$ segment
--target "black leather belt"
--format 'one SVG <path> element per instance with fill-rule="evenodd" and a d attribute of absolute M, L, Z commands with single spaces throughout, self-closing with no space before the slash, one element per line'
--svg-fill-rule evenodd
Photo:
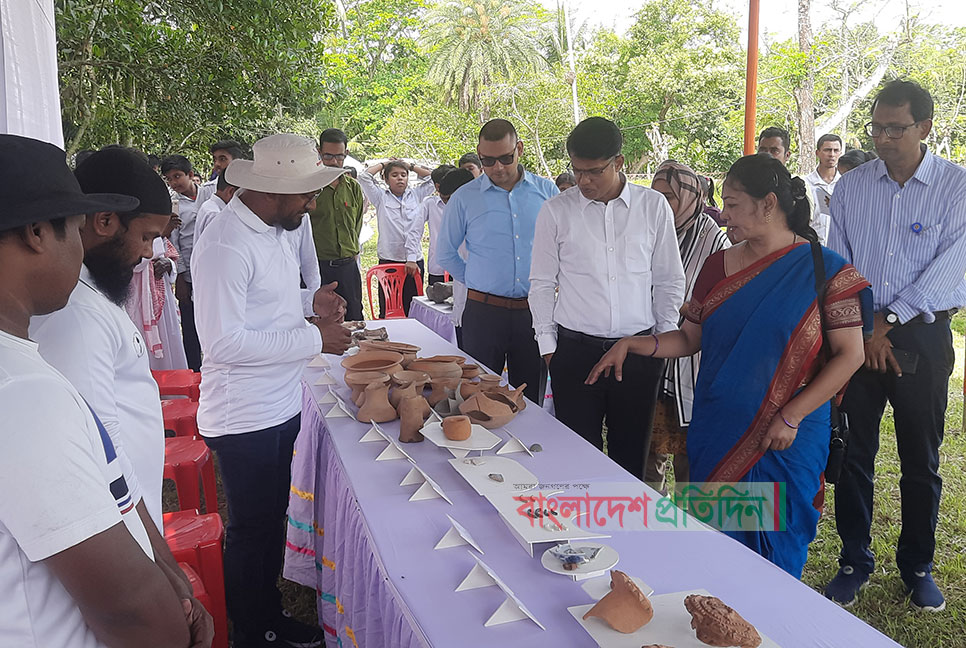
<path fill-rule="evenodd" d="M 936 322 L 940 322 L 948 320 L 959 311 L 957 307 L 949 310 L 939 311 L 932 313 Z M 906 326 L 916 324 L 926 324 L 925 318 L 925 314 L 920 314 L 907 322 L 902 326 Z"/>
<path fill-rule="evenodd" d="M 587 345 L 601 348 L 606 351 L 622 338 L 609 338 L 590 335 L 569 329 L 559 325 L 557 325 L 557 337 L 567 339 Z M 648 329 L 634 334 L 634 336 L 644 336 L 652 334 L 653 327 Z"/>
<path fill-rule="evenodd" d="M 350 263 L 355 262 L 356 258 L 353 256 L 340 259 L 330 260 L 319 259 L 320 265 L 332 267 L 337 267 L 345 265 Z"/>

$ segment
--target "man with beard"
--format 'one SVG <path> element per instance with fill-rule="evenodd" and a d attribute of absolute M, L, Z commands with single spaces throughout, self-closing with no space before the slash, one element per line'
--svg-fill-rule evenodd
<path fill-rule="evenodd" d="M 343 354 L 351 338 L 341 323 L 346 302 L 334 292 L 335 282 L 316 290 L 300 290 L 300 263 L 305 215 L 314 209 L 319 191 L 345 173 L 344 169 L 324 166 L 314 142 L 296 135 L 280 134 L 261 139 L 253 145 L 254 161 L 234 160 L 225 172 L 226 181 L 240 188 L 200 239 L 191 262 L 198 307 L 197 325 L 203 353 L 201 396 L 197 422 L 203 438 L 218 457 L 229 510 L 224 563 L 228 614 L 233 623 L 235 648 L 266 646 L 316 646 L 322 643 L 322 631 L 294 621 L 282 608 L 277 582 L 282 567 L 285 517 L 291 480 L 291 462 L 295 439 L 299 431 L 302 401 L 301 376 L 309 359 L 320 352 Z M 315 313 L 308 324 L 305 315 Z"/>
<path fill-rule="evenodd" d="M 151 374 L 145 341 L 123 307 L 136 265 L 153 254 L 152 243 L 163 231 L 171 215 L 171 199 L 163 180 L 149 167 L 143 156 L 122 148 L 110 148 L 92 154 L 74 172 L 83 192 L 120 194 L 136 198 L 137 210 L 124 212 L 103 211 L 89 214 L 80 232 L 85 258 L 80 270 L 80 278 L 65 308 L 30 321 L 30 337 L 38 343 L 41 356 L 69 380 L 91 408 L 108 434 L 128 483 L 128 487 L 149 538 L 157 562 L 182 599 L 189 599 L 198 627 L 211 625 L 210 617 L 196 600 L 190 598 L 191 588 L 162 538 L 161 494 L 164 453 L 164 431 L 158 388 Z"/>

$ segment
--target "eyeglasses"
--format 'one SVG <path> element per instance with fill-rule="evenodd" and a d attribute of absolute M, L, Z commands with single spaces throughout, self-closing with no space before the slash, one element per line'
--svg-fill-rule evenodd
<path fill-rule="evenodd" d="M 915 122 L 906 126 L 885 126 L 872 122 L 865 124 L 865 131 L 867 135 L 874 138 L 878 137 L 884 132 L 890 139 L 898 139 L 902 137 L 907 129 L 917 126 L 920 122 Z"/>
<path fill-rule="evenodd" d="M 347 156 L 346 154 L 338 154 L 322 153 L 320 158 L 324 161 L 337 161 L 341 162 L 345 160 Z"/>
<path fill-rule="evenodd" d="M 586 176 L 594 178 L 598 177 L 615 161 L 616 156 L 609 159 L 603 166 L 592 169 L 574 169 L 571 164 L 567 166 L 567 170 L 573 174 L 575 178 L 579 178 L 582 176 Z"/>
<path fill-rule="evenodd" d="M 511 164 L 515 161 L 516 155 L 516 150 L 511 152 L 511 153 L 496 157 L 480 155 L 481 164 L 486 167 L 492 167 L 498 162 L 502 165 L 506 166 Z"/>
<path fill-rule="evenodd" d="M 315 200 L 321 194 L 321 190 L 309 192 L 298 195 L 304 200 L 304 204 L 307 205 Z"/>

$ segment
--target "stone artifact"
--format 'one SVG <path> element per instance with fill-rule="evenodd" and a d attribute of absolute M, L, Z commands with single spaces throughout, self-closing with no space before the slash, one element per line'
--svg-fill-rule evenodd
<path fill-rule="evenodd" d="M 496 394 L 480 391 L 459 405 L 459 411 L 470 418 L 472 422 L 490 429 L 501 427 L 513 419 L 516 413 L 510 401 Z"/>
<path fill-rule="evenodd" d="M 366 321 L 344 321 L 342 324 L 343 328 L 345 328 L 350 331 L 365 330 L 366 325 Z"/>
<path fill-rule="evenodd" d="M 692 594 L 685 598 L 684 605 L 692 616 L 691 628 L 695 629 L 698 640 L 711 646 L 724 647 L 757 648 L 761 644 L 762 640 L 756 629 L 734 610 L 715 597 Z"/>
<path fill-rule="evenodd" d="M 361 351 L 355 355 L 344 358 L 341 363 L 347 373 L 351 372 L 368 371 L 380 371 L 391 375 L 402 369 L 401 364 L 403 359 L 402 354 L 391 351 Z"/>
<path fill-rule="evenodd" d="M 429 375 L 423 372 L 403 370 L 395 373 L 392 377 L 393 388 L 390 395 L 390 402 L 394 407 L 398 407 L 400 401 L 407 397 L 422 396 L 425 385 L 430 379 Z"/>
<path fill-rule="evenodd" d="M 366 329 L 354 330 L 351 335 L 352 342 L 356 346 L 367 340 L 380 341 L 384 341 L 388 340 L 388 334 L 385 327 L 374 329 Z"/>
<path fill-rule="evenodd" d="M 428 410 L 428 405 L 422 395 L 408 397 L 402 400 L 399 405 L 398 410 L 400 418 L 400 426 L 399 441 L 405 443 L 420 442 L 424 440 L 424 436 L 420 431 L 428 414 L 424 415 L 424 411 Z"/>
<path fill-rule="evenodd" d="M 635 632 L 648 623 L 653 617 L 653 609 L 648 599 L 633 581 L 625 573 L 618 570 L 611 570 L 611 591 L 606 595 L 583 616 L 585 620 L 591 617 L 599 617 L 617 631 L 626 634 Z"/>
<path fill-rule="evenodd" d="M 365 388 L 370 384 L 376 382 L 388 385 L 390 376 L 384 372 L 372 371 L 360 371 L 358 372 L 347 372 L 344 377 L 345 383 L 352 391 L 350 398 L 358 407 L 362 405 L 364 398 Z"/>
<path fill-rule="evenodd" d="M 463 441 L 470 438 L 472 431 L 471 423 L 469 418 L 465 416 L 451 416 L 443 419 L 442 426 L 443 433 L 446 438 L 453 441 Z"/>
<path fill-rule="evenodd" d="M 438 282 L 427 287 L 425 291 L 427 297 L 435 303 L 442 303 L 453 296 L 453 286 L 452 282 Z"/>
<path fill-rule="evenodd" d="M 530 446 L 529 447 L 530 452 L 537 453 L 535 452 L 540 452 L 543 450 L 542 445 L 538 443 L 535 443 Z"/>
<path fill-rule="evenodd" d="M 502 483 L 505 481 L 503 475 L 499 473 L 488 473 L 488 478 L 493 481 L 498 483 Z"/>
<path fill-rule="evenodd" d="M 357 415 L 357 419 L 362 422 L 387 422 L 397 419 L 397 413 L 388 400 L 388 393 L 389 387 L 387 383 L 373 382 L 366 387 L 364 393 L 364 401 Z"/>

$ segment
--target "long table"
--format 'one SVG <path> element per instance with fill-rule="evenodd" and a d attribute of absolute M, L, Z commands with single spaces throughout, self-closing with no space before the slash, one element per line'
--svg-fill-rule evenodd
<path fill-rule="evenodd" d="M 452 318 L 453 314 L 453 304 L 444 302 L 440 304 L 436 303 L 424 296 L 415 296 L 411 302 L 409 316 L 419 321 L 446 341 L 455 345 L 457 341 L 455 325 Z"/>
<path fill-rule="evenodd" d="M 542 568 L 538 552 L 532 558 L 511 534 L 487 500 L 476 493 L 448 462 L 450 453 L 427 442 L 406 445 L 407 452 L 452 500 L 408 501 L 415 488 L 399 486 L 411 467 L 408 461 L 374 461 L 387 444 L 358 442 L 371 426 L 347 417 L 325 417 L 333 405 L 319 402 L 331 388 L 348 400 L 339 358 L 327 356 L 330 368 L 309 367 L 305 372 L 302 427 L 294 456 L 284 577 L 317 589 L 319 617 L 332 645 L 376 648 L 430 646 L 596 646 L 566 608 L 593 602 L 578 583 Z M 658 594 L 703 588 L 726 601 L 782 647 L 899 646 L 888 638 L 724 534 L 709 530 L 669 531 L 617 531 L 603 541 L 621 554 L 617 568 L 648 583 Z M 545 482 L 628 482 L 632 476 L 540 408 L 530 405 L 505 427 L 528 445 L 537 442 L 545 449 L 533 455 L 509 454 Z M 455 593 L 455 589 L 476 564 L 467 547 L 433 550 L 450 526 L 447 514 L 465 526 L 485 553 L 481 557 L 517 595 L 546 629 L 524 620 L 484 628 L 484 623 L 506 598 L 496 586 Z M 462 353 L 414 320 L 385 320 L 390 339 L 422 346 L 421 356 Z M 398 434 L 398 422 L 382 424 L 388 434 Z M 332 377 L 334 385 L 315 385 L 323 374 Z M 503 439 L 510 439 L 504 430 L 494 431 Z M 659 494 L 640 484 L 655 499 Z"/>

